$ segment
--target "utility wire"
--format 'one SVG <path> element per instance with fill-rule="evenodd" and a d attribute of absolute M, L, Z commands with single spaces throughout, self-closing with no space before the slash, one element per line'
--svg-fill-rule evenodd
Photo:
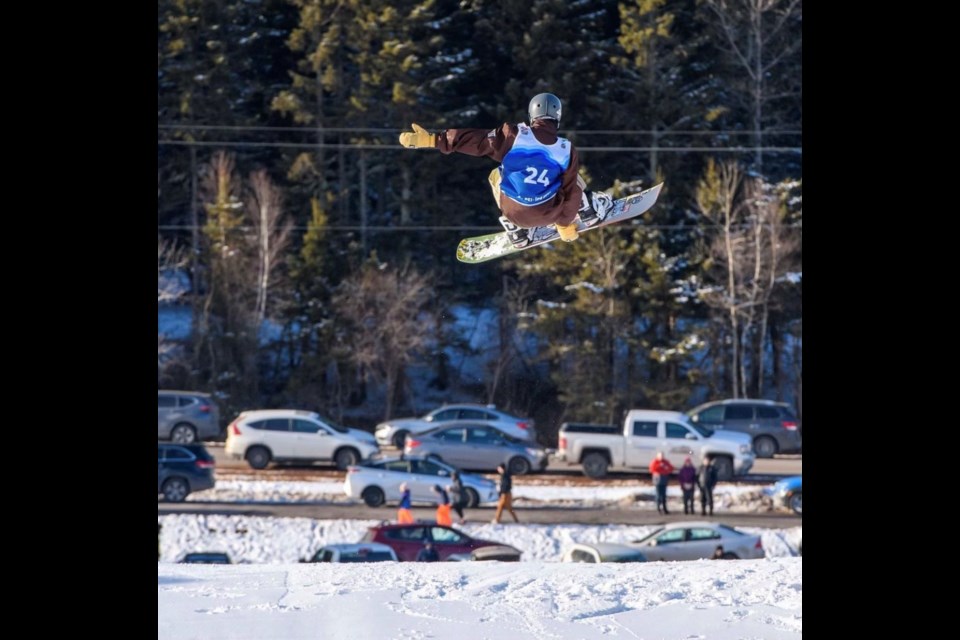
<path fill-rule="evenodd" d="M 158 145 L 166 146 L 233 147 L 288 148 L 306 148 L 377 150 L 406 150 L 402 145 L 373 144 L 304 143 L 288 142 L 216 141 L 196 141 L 158 140 Z M 668 152 L 716 152 L 749 153 L 759 151 L 767 153 L 779 152 L 802 153 L 802 147 L 756 147 L 752 146 L 718 147 L 625 146 L 609 147 L 577 146 L 578 151 L 616 152 L 645 152 L 649 151 Z"/>

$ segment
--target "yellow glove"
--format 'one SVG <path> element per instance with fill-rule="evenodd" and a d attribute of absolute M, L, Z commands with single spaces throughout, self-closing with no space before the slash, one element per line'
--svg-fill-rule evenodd
<path fill-rule="evenodd" d="M 404 132 L 400 134 L 399 141 L 402 146 L 410 148 L 435 148 L 436 144 L 436 134 L 432 133 L 415 123 L 412 123 L 413 132 Z"/>
<path fill-rule="evenodd" d="M 568 225 L 563 225 L 555 224 L 556 229 L 560 235 L 560 239 L 566 242 L 571 242 L 577 239 L 579 236 L 576 223 Z"/>

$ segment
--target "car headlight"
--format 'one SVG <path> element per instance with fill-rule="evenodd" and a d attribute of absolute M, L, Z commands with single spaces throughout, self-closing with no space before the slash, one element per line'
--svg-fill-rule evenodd
<path fill-rule="evenodd" d="M 740 452 L 743 454 L 750 454 L 752 453 L 752 449 L 751 445 L 747 444 L 743 444 L 741 445 L 740 446 Z"/>
<path fill-rule="evenodd" d="M 542 453 L 540 450 L 531 448 L 526 448 L 525 450 L 527 454 L 535 458 L 537 458 L 542 457 Z"/>

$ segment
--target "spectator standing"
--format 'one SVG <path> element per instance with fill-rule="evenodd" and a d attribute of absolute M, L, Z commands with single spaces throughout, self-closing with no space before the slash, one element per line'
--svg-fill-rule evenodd
<path fill-rule="evenodd" d="M 436 512 L 436 521 L 438 525 L 452 526 L 452 521 L 450 513 L 451 509 L 450 501 L 447 492 L 439 485 L 434 485 L 432 489 L 434 493 L 438 495 L 438 504 Z"/>
<path fill-rule="evenodd" d="M 451 476 L 451 483 L 448 487 L 452 503 L 452 509 L 458 514 L 459 520 L 459 524 L 466 524 L 463 509 L 466 505 L 465 494 L 459 472 L 454 471 Z"/>
<path fill-rule="evenodd" d="M 695 514 L 694 492 L 696 487 L 697 471 L 693 465 L 691 457 L 687 457 L 684 462 L 678 473 L 678 477 L 682 492 L 684 507 L 684 514 Z"/>
<path fill-rule="evenodd" d="M 699 468 L 697 477 L 701 498 L 702 515 L 706 515 L 709 507 L 709 515 L 713 516 L 713 490 L 717 483 L 718 474 L 712 456 L 706 455 Z"/>
<path fill-rule="evenodd" d="M 649 469 L 652 476 L 656 491 L 656 500 L 658 513 L 669 514 L 667 508 L 666 497 L 667 487 L 670 474 L 676 470 L 671 463 L 665 457 L 663 451 L 658 451 L 656 457 L 651 463 Z"/>

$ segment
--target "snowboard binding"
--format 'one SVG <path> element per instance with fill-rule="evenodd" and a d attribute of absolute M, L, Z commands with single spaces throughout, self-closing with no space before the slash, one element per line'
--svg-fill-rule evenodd
<path fill-rule="evenodd" d="M 503 216 L 499 216 L 499 221 L 504 228 L 507 236 L 515 248 L 520 248 L 526 247 L 531 241 L 528 230 L 513 223 Z"/>
<path fill-rule="evenodd" d="M 583 190 L 582 195 L 582 199 L 580 208 L 578 213 L 581 222 L 587 227 L 591 227 L 603 221 L 614 205 L 613 199 L 606 192 L 596 192 Z"/>

